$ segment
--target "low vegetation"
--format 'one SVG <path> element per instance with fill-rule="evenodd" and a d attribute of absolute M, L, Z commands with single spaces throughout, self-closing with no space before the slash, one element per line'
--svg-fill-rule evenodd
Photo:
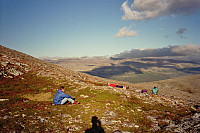
<path fill-rule="evenodd" d="M 45 77 L 38 77 L 33 73 L 29 73 L 12 79 L 1 78 L 0 81 L 1 99 L 9 99 L 0 102 L 1 111 L 0 122 L 1 132 L 11 132 L 9 131 L 26 132 L 59 132 L 63 131 L 76 132 L 84 132 L 86 129 L 91 127 L 91 120 L 92 116 L 96 116 L 102 121 L 102 126 L 106 132 L 111 132 L 116 130 L 134 132 L 154 132 L 153 127 L 154 122 L 149 118 L 155 117 L 156 121 L 167 120 L 174 120 L 179 121 L 184 116 L 188 115 L 189 111 L 187 108 L 179 108 L 162 104 L 156 102 L 152 103 L 147 103 L 141 99 L 131 95 L 127 97 L 127 95 L 114 90 L 101 84 L 106 89 L 95 87 L 86 87 L 80 88 L 80 86 L 75 86 L 63 80 L 57 80 Z M 51 105 L 54 96 L 60 84 L 64 84 L 69 94 L 75 97 L 82 103 L 79 105 L 68 104 L 60 106 L 55 106 Z M 160 122 L 160 127 L 170 123 L 166 122 Z M 159 129 L 160 132 L 165 130 Z"/>
<path fill-rule="evenodd" d="M 164 90 L 166 89 L 174 95 L 175 92 L 183 92 L 198 96 L 199 76 L 190 77 L 191 81 L 189 83 L 187 78 L 181 79 L 138 84 L 134 84 L 95 77 L 86 74 L 73 71 L 48 63 L 22 53 L 0 46 L 0 128 L 0 132 L 4 133 L 11 132 L 79 132 L 81 133 L 92 126 L 91 119 L 93 116 L 97 116 L 100 121 L 105 132 L 111 132 L 118 131 L 130 133 L 133 132 L 197 132 L 199 129 L 199 115 L 198 104 L 193 107 L 193 101 L 188 102 L 176 97 L 168 97 Z M 55 106 L 51 105 L 54 96 L 61 85 L 65 86 L 68 94 L 76 98 L 76 99 L 82 103 L 77 105 L 71 104 L 62 105 Z M 107 83 L 111 83 L 129 86 L 129 89 L 120 89 L 107 86 Z M 157 96 L 152 95 L 150 89 L 154 85 L 159 86 L 159 95 Z M 141 93 L 141 89 L 147 89 L 148 93 Z M 192 90 L 188 89 L 188 86 L 193 87 Z M 116 66 L 112 63 L 112 67 Z"/>

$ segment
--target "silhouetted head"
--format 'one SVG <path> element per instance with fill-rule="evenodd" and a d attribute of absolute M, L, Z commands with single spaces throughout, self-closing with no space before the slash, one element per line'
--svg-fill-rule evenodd
<path fill-rule="evenodd" d="M 85 133 L 104 133 L 104 129 L 101 127 L 101 123 L 98 119 L 98 117 L 94 116 L 92 118 L 92 128 L 86 130 Z"/>
<path fill-rule="evenodd" d="M 92 127 L 101 127 L 101 123 L 98 119 L 98 117 L 94 116 L 92 118 Z"/>
<path fill-rule="evenodd" d="M 92 123 L 95 123 L 98 119 L 98 117 L 94 116 L 92 118 Z"/>

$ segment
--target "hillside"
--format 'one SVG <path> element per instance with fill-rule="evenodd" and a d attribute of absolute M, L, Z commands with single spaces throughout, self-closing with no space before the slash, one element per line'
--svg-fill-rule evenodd
<path fill-rule="evenodd" d="M 188 81 L 186 76 L 180 79 L 136 84 L 135 84 L 107 79 L 89 75 L 84 73 L 73 71 L 35 58 L 20 52 L 0 46 L 1 77 L 0 78 L 0 105 L 1 109 L 0 122 L 0 132 L 82 132 L 91 127 L 91 120 L 93 116 L 97 116 L 101 122 L 102 127 L 105 132 L 112 132 L 116 131 L 125 132 L 198 132 L 200 129 L 199 124 L 199 101 L 192 97 L 190 102 L 186 97 L 175 97 L 175 95 L 171 95 L 167 89 L 172 89 L 184 92 L 185 90 L 182 86 L 186 86 L 187 92 L 193 95 L 199 93 L 199 75 L 190 77 Z M 77 105 L 68 104 L 60 106 L 51 106 L 52 100 L 57 90 L 63 84 L 67 89 L 67 93 L 71 95 L 81 102 L 81 104 Z M 126 86 L 129 86 L 129 89 L 120 89 L 107 86 L 107 83 L 113 83 Z M 157 85 L 159 89 L 159 95 L 155 96 L 151 94 L 150 89 L 155 85 Z M 148 89 L 148 93 L 141 93 L 141 89 Z M 187 88 L 191 86 L 196 86 L 196 88 Z"/>

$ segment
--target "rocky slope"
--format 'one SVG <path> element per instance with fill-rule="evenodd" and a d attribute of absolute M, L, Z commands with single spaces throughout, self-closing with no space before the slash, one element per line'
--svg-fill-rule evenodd
<path fill-rule="evenodd" d="M 91 127 L 91 120 L 92 116 L 97 116 L 101 122 L 103 128 L 105 132 L 200 132 L 200 127 L 199 102 L 193 98 L 189 101 L 180 96 L 178 97 L 172 94 L 170 88 L 183 93 L 182 86 L 190 87 L 189 83 L 197 87 L 188 91 L 194 95 L 199 93 L 198 84 L 195 84 L 200 80 L 199 75 L 190 78 L 191 80 L 187 82 L 187 78 L 166 81 L 160 81 L 151 83 L 135 84 L 110 80 L 88 75 L 83 73 L 75 72 L 40 60 L 25 54 L 0 46 L 0 61 L 1 65 L 0 74 L 0 94 L 1 92 L 0 101 L 1 111 L 0 120 L 0 131 L 3 132 L 65 132 L 84 132 L 86 129 Z M 61 106 L 52 106 L 51 103 L 59 85 L 64 85 L 67 89 L 67 93 L 78 99 L 82 103 L 79 105 L 73 105 L 69 104 Z M 129 89 L 120 89 L 107 86 L 107 83 L 112 83 L 129 86 Z M 155 96 L 150 93 L 150 88 L 154 85 L 159 86 L 159 95 Z M 147 89 L 149 93 L 141 93 L 141 89 Z M 181 86 L 181 81 L 185 83 Z M 167 87 L 169 90 L 165 91 Z M 165 93 L 169 91 L 170 90 L 170 93 Z"/>

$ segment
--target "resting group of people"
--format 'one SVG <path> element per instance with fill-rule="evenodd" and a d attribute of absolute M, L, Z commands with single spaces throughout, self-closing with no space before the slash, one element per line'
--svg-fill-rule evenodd
<path fill-rule="evenodd" d="M 56 93 L 54 98 L 53 101 L 52 105 L 63 105 L 67 103 L 68 103 L 71 104 L 69 103 L 76 104 L 80 104 L 80 102 L 76 101 L 75 98 L 74 98 L 71 96 L 65 93 L 65 87 L 63 86 L 61 86 L 60 89 L 58 89 L 57 93 Z M 121 85 L 110 84 L 108 83 L 109 86 L 115 87 L 128 89 L 128 87 L 120 86 Z"/>
<path fill-rule="evenodd" d="M 116 87 L 120 88 L 129 89 L 129 87 L 119 86 L 121 85 L 112 84 L 108 83 L 108 86 Z M 158 89 L 155 85 L 153 89 L 152 88 L 152 93 L 156 95 L 157 95 L 158 91 Z M 147 90 L 142 90 L 142 93 L 146 93 L 145 92 L 147 93 Z"/>
<path fill-rule="evenodd" d="M 58 89 L 57 93 L 56 93 L 54 98 L 53 101 L 52 105 L 63 105 L 67 103 L 72 104 L 70 103 L 75 104 L 80 104 L 80 102 L 76 101 L 75 98 L 74 98 L 71 96 L 65 93 L 65 87 L 63 86 L 61 86 L 60 89 Z M 116 87 L 120 88 L 129 89 L 129 87 L 119 86 L 121 85 L 112 84 L 108 83 L 107 85 L 109 86 Z M 152 88 L 152 93 L 156 95 L 157 95 L 158 91 L 158 88 L 154 86 L 153 90 Z M 142 90 L 142 94 L 143 93 L 147 92 L 147 90 Z"/>

